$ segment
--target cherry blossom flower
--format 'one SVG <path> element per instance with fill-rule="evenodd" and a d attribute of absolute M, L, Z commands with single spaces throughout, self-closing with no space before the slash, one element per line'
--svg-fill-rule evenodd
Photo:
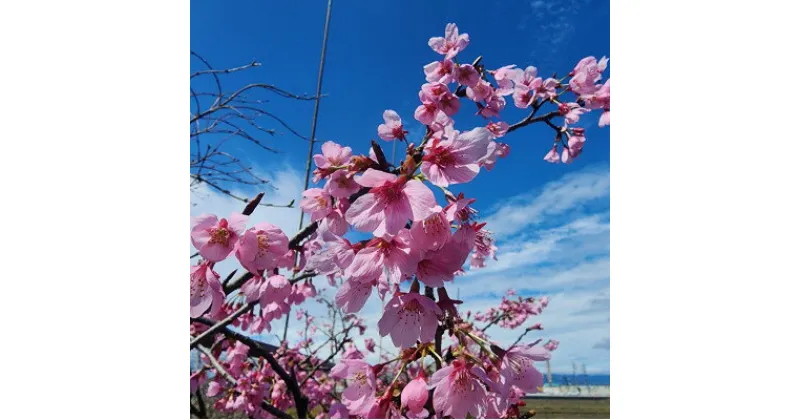
<path fill-rule="evenodd" d="M 533 361 L 545 361 L 550 359 L 550 352 L 545 348 L 538 346 L 515 346 L 502 353 L 500 374 L 505 378 L 505 383 L 506 387 L 516 386 L 527 393 L 538 393 L 543 384 L 543 375 L 533 365 Z"/>
<path fill-rule="evenodd" d="M 402 348 L 407 348 L 415 346 L 417 341 L 428 342 L 433 341 L 438 322 L 438 317 L 442 315 L 441 309 L 428 297 L 413 292 L 404 294 L 395 294 L 391 300 L 387 303 L 382 316 L 378 323 L 379 334 L 383 336 L 390 335 L 395 346 Z"/>
<path fill-rule="evenodd" d="M 456 82 L 464 86 L 470 87 L 474 86 L 481 80 L 478 71 L 470 64 L 464 64 L 453 67 L 453 76 Z"/>
<path fill-rule="evenodd" d="M 428 399 L 428 392 L 424 371 L 420 370 L 418 376 L 407 384 L 404 388 L 401 394 L 401 408 L 408 407 L 409 411 L 414 414 L 417 418 L 422 417 L 424 411 L 424 416 L 427 417 L 427 412 L 424 407 Z"/>
<path fill-rule="evenodd" d="M 367 169 L 364 174 L 355 180 L 361 185 L 370 188 L 370 192 L 358 198 L 347 211 L 345 216 L 347 221 L 357 229 L 362 231 L 371 232 L 377 236 L 397 234 L 409 219 L 416 221 L 423 220 L 436 212 L 440 211 L 441 207 L 437 205 L 432 191 L 420 181 L 382 172 L 372 169 Z"/>
<path fill-rule="evenodd" d="M 281 260 L 285 257 L 288 252 L 288 239 L 278 226 L 263 222 L 257 224 L 252 228 L 246 231 L 240 237 L 235 248 L 235 254 L 240 263 L 251 272 L 256 274 L 261 270 L 270 270 L 281 265 Z"/>
<path fill-rule="evenodd" d="M 365 361 L 358 359 L 342 359 L 338 364 L 334 366 L 330 372 L 331 377 L 339 379 L 347 379 L 348 385 L 342 394 L 342 401 L 351 414 L 361 416 L 366 418 L 376 399 L 375 394 L 377 386 L 375 375 L 372 367 Z"/>
<path fill-rule="evenodd" d="M 487 392 L 481 380 L 488 381 L 485 371 L 481 367 L 456 359 L 451 364 L 435 372 L 430 379 L 429 388 L 435 388 L 433 395 L 433 405 L 436 413 L 445 416 L 450 416 L 454 418 L 465 418 L 468 413 L 474 418 L 484 418 L 487 411 Z"/>
<path fill-rule="evenodd" d="M 353 173 L 341 170 L 332 173 L 328 179 L 327 183 L 325 184 L 325 188 L 331 196 L 338 198 L 346 198 L 359 191 L 361 186 L 356 183 L 353 178 Z"/>
<path fill-rule="evenodd" d="M 378 132 L 379 137 L 384 140 L 389 141 L 397 139 L 401 140 L 405 140 L 408 131 L 404 130 L 400 116 L 393 110 L 386 110 L 383 114 L 384 124 L 379 125 Z"/>
<path fill-rule="evenodd" d="M 302 194 L 303 197 L 300 201 L 300 206 L 303 211 L 310 214 L 312 221 L 319 221 L 329 214 L 332 210 L 332 197 L 326 190 L 319 188 L 312 188 L 305 190 Z"/>
<path fill-rule="evenodd" d="M 190 317 L 195 318 L 199 317 L 209 311 L 212 315 L 218 312 L 224 301 L 225 297 L 220 281 L 220 277 L 212 268 L 212 264 L 208 261 L 204 261 L 198 265 L 191 268 L 190 281 Z"/>
<path fill-rule="evenodd" d="M 469 44 L 469 37 L 466 33 L 459 35 L 458 26 L 454 23 L 447 23 L 445 30 L 445 37 L 434 37 L 430 38 L 428 45 L 436 52 L 445 56 L 446 59 L 452 59 Z"/>
<path fill-rule="evenodd" d="M 233 250 L 236 243 L 239 237 L 244 231 L 246 227 L 247 216 L 239 213 L 232 213 L 228 219 L 224 219 L 218 220 L 214 214 L 203 214 L 194 218 L 192 222 L 191 238 L 193 246 L 197 249 L 201 257 L 211 262 L 216 262 L 221 261 L 228 257 Z"/>
<path fill-rule="evenodd" d="M 480 171 L 479 161 L 486 155 L 491 136 L 489 130 L 484 127 L 477 127 L 463 134 L 453 130 L 445 131 L 447 139 L 441 140 L 434 139 L 426 144 L 421 170 L 428 180 L 436 185 L 445 187 L 451 184 L 465 183 L 471 181 Z"/>
<path fill-rule="evenodd" d="M 445 60 L 432 62 L 424 66 L 424 74 L 425 72 L 427 82 L 437 82 L 447 84 L 453 81 L 453 76 L 454 64 L 452 60 L 444 59 Z"/>
<path fill-rule="evenodd" d="M 314 161 L 318 168 L 323 169 L 327 169 L 331 167 L 335 167 L 347 165 L 350 161 L 352 157 L 352 149 L 349 147 L 344 147 L 332 141 L 327 141 L 322 146 L 322 154 L 317 154 L 313 156 Z"/>

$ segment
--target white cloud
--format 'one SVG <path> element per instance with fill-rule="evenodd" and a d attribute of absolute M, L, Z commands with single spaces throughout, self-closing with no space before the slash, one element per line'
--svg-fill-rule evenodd
<path fill-rule="evenodd" d="M 535 0 L 530 2 L 530 12 L 521 15 L 521 19 L 516 28 L 522 31 L 533 31 L 542 35 L 536 38 L 536 45 L 531 54 L 538 62 L 534 64 L 538 66 L 550 65 L 554 57 L 563 50 L 563 45 L 571 40 L 575 31 L 575 20 L 583 11 L 585 14 L 585 7 L 591 0 Z M 563 73 L 572 69 L 552 69 Z M 528 28 L 532 20 L 534 28 Z M 548 73 L 553 71 L 548 69 Z"/>
<path fill-rule="evenodd" d="M 584 205 L 598 199 L 608 197 L 610 184 L 608 166 L 597 166 L 566 175 L 559 180 L 548 183 L 537 192 L 524 194 L 505 200 L 503 204 L 491 209 L 492 215 L 485 219 L 488 225 L 498 239 L 523 232 L 529 228 L 543 223 L 547 218 L 558 217 L 570 211 L 579 211 Z"/>
<path fill-rule="evenodd" d="M 545 330 L 527 334 L 525 341 L 554 338 L 562 343 L 550 362 L 553 373 L 571 373 L 573 363 L 585 364 L 588 372 L 609 372 L 608 353 L 595 347 L 609 336 L 609 244 L 610 224 L 608 208 L 609 180 L 608 165 L 602 165 L 572 173 L 533 191 L 504 201 L 490 210 L 487 228 L 495 232 L 499 248 L 497 261 L 489 261 L 486 268 L 468 271 L 465 276 L 457 277 L 449 289 L 466 302 L 460 310 L 482 311 L 499 304 L 501 295 L 510 287 L 521 293 L 541 293 L 549 297 L 550 303 L 543 313 L 528 321 L 526 326 L 541 322 Z M 487 332 L 501 345 L 510 345 L 525 329 L 507 330 L 494 326 Z"/>

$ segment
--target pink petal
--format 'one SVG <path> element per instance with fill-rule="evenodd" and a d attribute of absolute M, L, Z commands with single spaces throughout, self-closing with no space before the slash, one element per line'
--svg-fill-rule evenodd
<path fill-rule="evenodd" d="M 442 54 L 444 54 L 444 47 L 446 42 L 445 38 L 441 37 L 433 37 L 429 39 L 428 45 L 436 52 Z"/>
<path fill-rule="evenodd" d="M 476 177 L 480 170 L 480 166 L 477 164 L 468 164 L 468 165 L 448 167 L 442 170 L 450 184 L 467 183 Z"/>
<path fill-rule="evenodd" d="M 365 171 L 363 175 L 355 178 L 355 181 L 359 184 L 365 187 L 376 187 L 384 185 L 386 183 L 392 183 L 396 181 L 397 177 L 396 175 L 383 172 L 370 168 Z"/>
<path fill-rule="evenodd" d="M 409 180 L 405 185 L 402 191 L 404 195 L 408 198 L 408 202 L 411 208 L 412 218 L 413 221 L 420 221 L 425 219 L 433 214 L 443 209 L 437 204 L 432 191 L 419 180 Z"/>
<path fill-rule="evenodd" d="M 341 146 L 332 141 L 326 141 L 321 147 L 324 156 L 329 159 L 335 157 L 336 157 L 340 154 L 342 150 Z"/>
<path fill-rule="evenodd" d="M 401 121 L 401 119 L 399 115 L 393 110 L 385 110 L 383 114 L 383 116 L 384 120 L 387 125 L 394 125 L 391 123 L 395 123 L 394 126 L 400 125 Z"/>
<path fill-rule="evenodd" d="M 383 220 L 383 208 L 386 206 L 378 200 L 374 194 L 369 193 L 358 198 L 347 211 L 345 215 L 346 220 L 356 229 L 361 231 L 370 232 L 375 230 L 380 225 Z"/>
<path fill-rule="evenodd" d="M 356 313 L 362 309 L 371 294 L 373 286 L 368 283 L 349 280 L 344 282 L 335 295 L 335 303 L 347 313 Z"/>

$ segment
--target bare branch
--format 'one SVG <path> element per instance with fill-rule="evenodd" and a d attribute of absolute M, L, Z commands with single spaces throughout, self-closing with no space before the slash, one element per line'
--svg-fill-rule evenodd
<path fill-rule="evenodd" d="M 190 79 L 201 75 L 215 73 L 222 73 L 227 74 L 246 69 L 253 67 L 258 67 L 262 64 L 255 61 L 253 61 L 247 65 L 221 70 L 211 69 L 202 71 L 198 71 L 194 73 L 190 76 Z"/>

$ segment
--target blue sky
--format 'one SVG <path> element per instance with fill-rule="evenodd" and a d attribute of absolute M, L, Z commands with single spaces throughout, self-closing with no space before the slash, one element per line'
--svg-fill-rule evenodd
<path fill-rule="evenodd" d="M 585 364 L 589 372 L 608 373 L 609 299 L 609 128 L 597 128 L 598 112 L 581 119 L 588 140 L 583 154 L 572 165 L 552 165 L 541 160 L 552 143 L 552 130 L 542 124 L 525 128 L 504 137 L 512 152 L 491 171 L 483 171 L 472 183 L 452 188 L 477 199 L 475 206 L 496 234 L 500 248 L 497 262 L 455 280 L 460 294 L 472 310 L 487 308 L 509 287 L 532 295 L 549 294 L 552 304 L 536 321 L 544 323 L 543 337 L 560 339 L 562 346 L 553 359 L 554 371 L 570 372 L 572 361 Z M 537 66 L 541 75 L 566 74 L 584 55 L 609 56 L 609 1 L 532 1 L 484 2 L 471 1 L 334 2 L 326 62 L 317 138 L 351 146 L 356 153 L 366 153 L 385 109 L 396 109 L 413 136 L 423 132 L 413 116 L 420 84 L 425 83 L 422 66 L 441 57 L 427 46 L 428 38 L 443 35 L 445 24 L 454 22 L 471 37 L 470 45 L 458 56 L 462 63 L 483 54 L 483 63 L 491 69 L 509 64 Z M 294 2 L 239 1 L 235 2 L 205 1 L 191 3 L 191 48 L 218 68 L 239 66 L 256 59 L 264 66 L 224 78 L 224 85 L 234 88 L 250 82 L 267 82 L 297 94 L 315 92 L 326 0 Z M 267 190 L 269 202 L 284 203 L 299 196 L 308 144 L 273 122 L 264 120 L 262 125 L 276 129 L 279 134 L 264 141 L 281 152 L 273 155 L 244 142 L 230 142 L 228 150 L 247 158 L 278 190 Z M 270 97 L 269 109 L 301 133 L 309 136 L 313 103 Z M 202 187 L 192 195 L 192 214 L 208 211 L 227 213 L 242 206 Z M 252 220 L 271 220 L 293 235 L 297 225 L 297 209 L 258 209 Z M 466 130 L 486 122 L 470 115 L 465 101 L 456 117 L 456 129 Z M 511 124 L 527 114 L 508 103 L 502 118 Z M 381 303 L 373 298 L 365 309 L 367 322 L 378 322 L 367 314 Z M 517 334 L 494 329 L 494 337 L 514 339 Z M 196 89 L 211 90 L 210 80 L 192 82 Z M 192 59 L 192 70 L 202 69 L 202 64 Z M 388 155 L 392 145 L 380 141 Z M 239 188 L 245 196 L 253 193 Z"/>

